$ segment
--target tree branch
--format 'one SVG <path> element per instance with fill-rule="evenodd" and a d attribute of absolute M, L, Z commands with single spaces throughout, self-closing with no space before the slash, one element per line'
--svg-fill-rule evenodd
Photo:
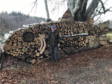
<path fill-rule="evenodd" d="M 101 15 L 99 14 L 104 14 L 109 11 L 112 11 L 110 9 L 106 9 L 105 12 L 103 12 L 99 11 L 99 13 L 95 16 Z"/>
<path fill-rule="evenodd" d="M 86 10 L 88 0 L 84 0 L 82 4 L 81 11 L 81 15 L 85 15 L 84 14 Z"/>
<path fill-rule="evenodd" d="M 105 15 L 106 10 L 105 9 L 104 2 L 103 4 L 102 0 L 100 0 L 104 13 Z"/>
<path fill-rule="evenodd" d="M 99 14 L 101 15 L 94 21 L 94 23 L 98 21 L 98 20 L 101 16 L 103 14 Z"/>
<path fill-rule="evenodd" d="M 61 0 L 61 2 L 56 1 L 54 4 L 54 6 L 52 10 L 50 11 L 53 12 L 57 10 L 59 11 L 59 7 L 60 9 L 62 5 L 63 6 L 65 1 L 67 0 Z M 54 2 L 50 3 L 53 4 L 53 3 Z"/>
<path fill-rule="evenodd" d="M 97 7 L 99 3 L 100 0 L 92 0 L 92 1 L 84 15 L 86 18 L 85 20 L 89 20 L 91 16 Z"/>
<path fill-rule="evenodd" d="M 92 17 L 93 18 L 98 15 L 99 15 L 100 10 L 101 12 L 102 6 L 98 6 L 96 9 L 96 13 L 95 11 Z M 102 4 L 107 4 L 105 3 L 109 0 L 107 0 Z M 99 10 L 98 11 L 98 9 L 99 9 Z"/>
<path fill-rule="evenodd" d="M 34 8 L 35 6 L 37 9 L 37 0 L 36 0 L 31 4 L 34 4 L 30 12 L 28 13 L 30 14 Z"/>
<path fill-rule="evenodd" d="M 78 12 L 81 8 L 83 0 L 77 0 L 75 6 L 74 10 L 73 8 L 73 12 L 74 18 Z"/>

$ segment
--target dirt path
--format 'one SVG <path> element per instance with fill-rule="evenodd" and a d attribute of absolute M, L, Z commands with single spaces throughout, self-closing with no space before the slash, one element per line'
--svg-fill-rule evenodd
<path fill-rule="evenodd" d="M 112 45 L 108 45 L 97 49 L 85 51 L 84 52 L 76 53 L 76 54 L 64 57 L 63 57 L 59 59 L 59 63 L 53 62 L 49 62 L 51 61 L 47 60 L 38 64 L 33 65 L 25 64 L 23 65 L 25 66 L 20 66 L 23 62 L 18 65 L 18 68 L 16 68 L 13 66 L 8 66 L 6 69 L 6 66 L 4 67 L 2 71 L 0 71 L 0 79 L 1 83 L 0 84 L 112 84 Z M 9 60 L 9 62 L 8 65 L 10 62 Z"/>

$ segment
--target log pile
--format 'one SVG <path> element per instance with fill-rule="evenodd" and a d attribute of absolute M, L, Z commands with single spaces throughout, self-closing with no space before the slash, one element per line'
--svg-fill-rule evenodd
<path fill-rule="evenodd" d="M 63 14 L 62 18 L 59 18 L 59 21 L 74 21 L 73 17 L 69 9 L 68 8 L 64 14 Z"/>
<path fill-rule="evenodd" d="M 102 45 L 107 45 L 108 43 L 107 39 L 108 39 L 106 34 L 103 34 L 99 36 L 99 43 Z"/>
<path fill-rule="evenodd" d="M 102 45 L 107 45 L 110 39 L 107 35 L 108 29 L 107 28 L 109 24 L 109 21 L 106 22 L 102 23 L 99 25 L 99 26 L 102 32 L 100 33 L 99 38 L 99 43 Z"/>
<path fill-rule="evenodd" d="M 64 49 L 66 49 L 70 47 L 72 47 L 76 49 L 78 49 L 85 46 L 90 45 L 88 46 L 93 47 L 101 38 L 98 39 L 98 36 L 104 32 L 108 31 L 108 27 L 106 25 L 104 30 L 102 30 L 103 26 L 94 26 L 90 24 L 87 22 L 65 21 L 67 22 L 53 22 L 45 24 L 38 24 L 30 27 L 26 29 L 21 29 L 17 31 L 10 35 L 6 41 L 4 46 L 3 48 L 5 53 L 6 53 L 15 57 L 20 58 L 27 61 L 28 62 L 35 63 L 35 62 L 40 60 L 43 59 L 44 52 L 46 48 L 47 39 L 49 31 L 51 30 L 51 26 L 53 25 L 55 26 L 57 31 L 58 31 L 61 38 L 60 39 L 60 43 L 61 45 L 59 49 L 60 51 L 64 51 Z M 88 33 L 88 35 L 79 35 L 77 34 L 82 34 L 80 33 Z M 66 36 L 66 37 L 63 36 L 67 35 Z"/>

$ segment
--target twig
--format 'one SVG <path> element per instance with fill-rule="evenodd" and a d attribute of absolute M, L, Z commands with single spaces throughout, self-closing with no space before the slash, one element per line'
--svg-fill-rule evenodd
<path fill-rule="evenodd" d="M 34 5 L 29 13 L 30 14 L 36 5 L 36 9 L 37 7 L 37 0 L 36 0 L 31 4 L 35 4 Z"/>

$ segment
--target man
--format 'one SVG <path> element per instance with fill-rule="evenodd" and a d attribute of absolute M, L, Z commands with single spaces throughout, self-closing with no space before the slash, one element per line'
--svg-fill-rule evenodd
<path fill-rule="evenodd" d="M 51 31 L 48 36 L 48 47 L 50 47 L 50 52 L 51 54 L 50 59 L 51 57 L 51 62 L 54 61 L 59 62 L 57 56 L 58 51 L 58 47 L 60 47 L 60 38 L 59 34 L 56 30 L 55 26 L 51 26 Z"/>

